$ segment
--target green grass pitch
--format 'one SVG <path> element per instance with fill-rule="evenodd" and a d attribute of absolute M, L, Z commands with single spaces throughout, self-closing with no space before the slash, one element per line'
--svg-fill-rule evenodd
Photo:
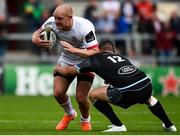
<path fill-rule="evenodd" d="M 104 133 L 100 131 L 107 129 L 107 126 L 111 123 L 103 116 L 92 106 L 91 110 L 91 114 L 92 126 L 93 130 L 90 132 L 82 132 L 80 129 L 80 116 L 79 112 L 78 107 L 74 98 L 72 96 L 72 102 L 78 112 L 78 117 L 73 121 L 72 121 L 67 129 L 63 131 L 55 131 L 54 129 L 56 125 L 64 113 L 58 106 L 54 98 L 52 97 L 44 97 L 40 96 L 36 97 L 27 97 L 21 96 L 23 97 L 11 96 L 0 96 L 0 135 L 15 135 L 13 134 L 19 135 L 23 134 L 24 135 L 113 135 L 117 135 L 121 134 L 126 135 L 134 135 L 138 134 L 143 135 L 154 135 L 158 134 L 165 135 L 180 135 L 180 97 L 175 97 L 171 96 L 167 97 L 158 97 L 162 104 L 166 110 L 169 116 L 176 126 L 178 130 L 176 133 L 170 133 L 163 131 L 161 125 L 163 124 L 157 118 L 153 116 L 145 105 L 137 105 L 133 106 L 126 110 L 116 106 L 113 106 L 113 108 L 118 115 L 121 120 L 126 126 L 128 131 L 121 133 Z"/>

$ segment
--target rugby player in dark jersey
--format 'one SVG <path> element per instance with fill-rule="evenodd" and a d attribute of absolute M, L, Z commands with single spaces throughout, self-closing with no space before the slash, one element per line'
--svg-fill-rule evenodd
<path fill-rule="evenodd" d="M 94 106 L 112 122 L 111 127 L 103 132 L 118 132 L 127 131 L 126 127 L 122 123 L 117 117 L 109 103 L 119 106 L 126 109 L 131 106 L 138 103 L 141 104 L 146 104 L 152 113 L 157 117 L 163 122 L 162 126 L 164 130 L 169 131 L 177 131 L 176 127 L 173 124 L 169 119 L 162 106 L 156 98 L 152 96 L 152 85 L 150 80 L 145 73 L 132 64 L 128 59 L 119 54 L 115 53 L 114 46 L 111 41 L 105 41 L 100 43 L 99 48 L 99 53 L 93 55 L 89 57 L 89 59 L 75 66 L 63 67 L 56 67 L 54 71 L 57 72 L 63 76 L 67 76 L 74 75 L 81 73 L 87 72 L 89 71 L 94 72 L 102 78 L 109 85 L 99 87 L 93 90 L 89 93 L 89 97 Z M 67 43 L 63 47 L 68 51 L 73 52 L 74 48 Z"/>

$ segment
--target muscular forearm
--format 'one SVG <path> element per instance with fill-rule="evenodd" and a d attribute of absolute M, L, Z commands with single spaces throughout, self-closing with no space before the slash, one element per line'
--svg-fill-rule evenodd
<path fill-rule="evenodd" d="M 88 50 L 84 49 L 80 49 L 76 48 L 74 51 L 74 53 L 82 57 L 87 58 L 92 55 L 96 53 L 98 53 L 98 49 L 96 48 Z"/>
<path fill-rule="evenodd" d="M 38 38 L 39 38 L 40 30 L 39 28 L 38 30 L 33 33 L 32 36 L 32 43 L 37 44 Z"/>
<path fill-rule="evenodd" d="M 94 54 L 99 52 L 98 47 L 96 47 L 92 49 L 81 49 L 73 47 L 71 44 L 65 41 L 60 41 L 60 43 L 64 48 L 65 50 L 70 52 L 74 54 L 76 54 L 82 57 L 86 58 Z"/>

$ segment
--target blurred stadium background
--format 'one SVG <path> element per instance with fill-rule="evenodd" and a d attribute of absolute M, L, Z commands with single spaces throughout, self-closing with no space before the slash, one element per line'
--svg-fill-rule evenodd
<path fill-rule="evenodd" d="M 179 98 L 180 88 L 180 0 L 64 0 L 65 3 L 69 3 L 73 7 L 75 15 L 87 18 L 95 25 L 98 41 L 106 38 L 111 39 L 116 45 L 118 51 L 129 58 L 136 66 L 140 67 L 147 72 L 153 83 L 154 89 L 154 94 L 164 101 L 168 106 L 168 102 L 175 105 L 174 109 L 170 109 L 171 105 L 169 103 L 169 112 L 172 118 L 178 117 L 180 110 L 178 104 L 180 102 Z M 8 119 L 12 119 L 4 115 L 12 108 L 10 104 L 19 99 L 23 99 L 24 105 L 26 100 L 30 96 L 37 96 L 30 99 L 43 99 L 42 96 L 51 96 L 46 99 L 53 101 L 52 96 L 53 92 L 52 88 L 53 82 L 52 70 L 61 52 L 61 48 L 57 47 L 47 53 L 36 47 L 31 42 L 32 32 L 39 28 L 46 19 L 51 16 L 55 7 L 63 1 L 59 0 L 0 0 L 0 103 L 0 126 L 5 126 L 1 124 Z M 97 76 L 93 86 L 94 87 L 103 84 L 103 81 Z M 68 91 L 69 95 L 74 95 L 75 82 L 73 83 Z M 1 130 L 0 134 L 14 134 L 12 133 L 8 133 L 8 125 Z M 180 127 L 180 123 L 179 118 L 173 121 Z M 32 134 L 27 132 L 21 134 Z M 149 134 L 147 133 L 139 133 L 142 134 Z M 17 109 L 13 107 L 14 111 Z M 13 131 L 16 134 L 20 134 Z"/>

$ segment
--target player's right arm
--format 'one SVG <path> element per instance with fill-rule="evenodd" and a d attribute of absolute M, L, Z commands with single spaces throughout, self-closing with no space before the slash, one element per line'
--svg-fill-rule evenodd
<path fill-rule="evenodd" d="M 40 35 L 41 29 L 39 29 L 35 31 L 32 36 L 32 43 L 33 43 L 37 46 L 43 48 L 49 48 L 50 44 L 50 42 L 46 40 L 42 40 L 40 37 Z"/>
<path fill-rule="evenodd" d="M 41 31 L 46 27 L 48 27 L 53 28 L 54 26 L 53 27 L 54 23 L 54 17 L 50 17 L 41 27 L 41 28 L 35 31 L 32 36 L 32 43 L 33 43 L 37 46 L 43 48 L 49 48 L 50 44 L 50 42 L 46 40 L 41 39 L 40 36 Z"/>

